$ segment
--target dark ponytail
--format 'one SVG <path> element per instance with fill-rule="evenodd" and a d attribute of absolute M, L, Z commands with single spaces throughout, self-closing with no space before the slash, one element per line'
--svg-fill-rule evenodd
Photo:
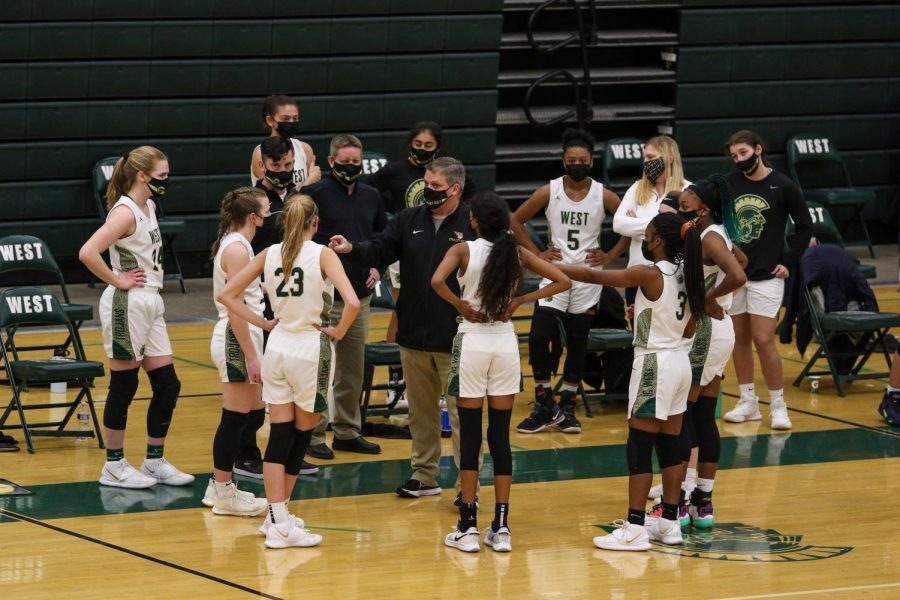
<path fill-rule="evenodd" d="M 472 202 L 471 211 L 477 222 L 480 236 L 493 244 L 479 283 L 478 292 L 482 302 L 482 311 L 489 321 L 500 321 L 509 308 L 510 302 L 518 288 L 522 275 L 521 261 L 517 242 L 510 229 L 510 215 L 508 205 L 500 196 L 491 192 L 484 192 L 476 195 Z"/>
<path fill-rule="evenodd" d="M 712 174 L 705 180 L 698 181 L 688 186 L 687 190 L 693 192 L 710 211 L 714 223 L 721 224 L 725 227 L 727 233 L 732 240 L 737 239 L 738 230 L 737 219 L 734 205 L 733 192 L 725 176 L 718 174 Z"/>
<path fill-rule="evenodd" d="M 706 293 L 703 275 L 703 263 L 702 246 L 699 233 L 692 221 L 686 221 L 675 213 L 667 212 L 658 214 L 650 223 L 654 228 L 655 233 L 662 238 L 666 256 L 672 263 L 681 263 L 688 302 L 692 313 L 698 317 L 705 314 L 705 305 Z"/>

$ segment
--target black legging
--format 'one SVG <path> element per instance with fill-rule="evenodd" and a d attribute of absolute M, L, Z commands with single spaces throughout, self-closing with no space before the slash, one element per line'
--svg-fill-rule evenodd
<path fill-rule="evenodd" d="M 562 313 L 553 309 L 538 307 L 534 312 L 529 339 L 529 360 L 535 380 L 544 381 L 549 380 L 561 350 L 558 346 L 559 342 L 559 325 L 560 319 L 565 325 L 567 354 L 563 369 L 563 381 L 576 384 L 582 380 L 589 331 L 594 317 L 593 311 L 579 314 Z M 557 344 L 557 352 L 551 352 L 551 343 Z"/>

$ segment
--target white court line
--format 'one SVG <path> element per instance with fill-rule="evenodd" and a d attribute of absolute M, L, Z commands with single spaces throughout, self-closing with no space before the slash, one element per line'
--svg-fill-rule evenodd
<path fill-rule="evenodd" d="M 865 590 L 880 589 L 896 587 L 900 587 L 900 581 L 894 583 L 865 585 L 859 586 L 830 588 L 792 592 L 786 592 L 771 594 L 755 595 L 751 596 L 723 597 L 716 600 L 751 600 L 773 598 L 819 594 L 835 592 Z"/>

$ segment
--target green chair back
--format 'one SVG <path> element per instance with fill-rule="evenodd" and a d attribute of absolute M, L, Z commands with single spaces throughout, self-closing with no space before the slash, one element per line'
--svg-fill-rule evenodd
<path fill-rule="evenodd" d="M 391 310 L 395 310 L 395 304 L 387 285 L 383 279 L 378 281 L 373 291 L 370 306 L 375 308 L 379 308 Z"/>
<path fill-rule="evenodd" d="M 844 241 L 839 229 L 833 220 L 827 208 L 815 202 L 807 201 L 806 203 L 812 220 L 814 233 L 815 237 L 821 241 L 823 237 L 827 240 L 833 240 L 833 243 L 841 247 L 845 247 Z M 786 237 L 791 237 L 794 233 L 795 229 L 793 221 L 789 218 L 786 230 Z"/>
<path fill-rule="evenodd" d="M 795 182 L 802 188 L 845 188 L 849 189 L 853 188 L 849 172 L 834 143 L 831 139 L 824 135 L 812 133 L 806 133 L 791 136 L 787 143 L 788 164 L 791 175 Z"/>
<path fill-rule="evenodd" d="M 362 176 L 369 176 L 375 173 L 388 163 L 388 159 L 384 154 L 375 152 L 363 152 L 362 163 Z"/>
<path fill-rule="evenodd" d="M 603 152 L 602 169 L 603 180 L 606 186 L 610 188 L 610 181 L 613 174 L 621 174 L 626 172 L 634 175 L 636 180 L 641 176 L 643 165 L 643 149 L 645 140 L 638 138 L 625 137 L 609 139 Z"/>
<path fill-rule="evenodd" d="M 93 168 L 92 179 L 93 192 L 97 209 L 101 219 L 105 220 L 107 213 L 107 207 L 105 195 L 110 180 L 116 163 L 122 157 L 106 157 L 96 162 Z"/>
<path fill-rule="evenodd" d="M 18 287 L 5 290 L 0 295 L 0 329 L 16 328 L 23 325 L 63 325 L 71 330 L 71 324 L 69 320 L 55 296 L 45 288 L 39 287 Z"/>
<path fill-rule="evenodd" d="M 60 286 L 65 304 L 70 303 L 69 295 L 61 272 L 47 244 L 37 237 L 26 235 L 12 235 L 0 238 L 0 274 L 18 271 L 39 271 L 52 273 Z"/>

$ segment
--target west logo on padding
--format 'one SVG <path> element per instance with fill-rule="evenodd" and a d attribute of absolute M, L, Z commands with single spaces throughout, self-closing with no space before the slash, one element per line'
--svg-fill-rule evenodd
<path fill-rule="evenodd" d="M 381 169 L 388 161 L 384 158 L 368 158 L 362 160 L 362 171 L 364 175 L 369 175 L 373 174 Z"/>
<path fill-rule="evenodd" d="M 52 312 L 52 294 L 42 294 L 44 295 L 20 296 L 7 296 L 6 300 L 9 310 L 14 314 L 30 314 Z"/>
<path fill-rule="evenodd" d="M 0 256 L 6 261 L 18 261 L 39 259 L 43 259 L 42 243 L 22 243 L 20 244 L 8 244 L 0 245 Z"/>
<path fill-rule="evenodd" d="M 808 138 L 806 139 L 796 139 L 793 141 L 796 149 L 800 154 L 827 154 L 831 153 L 830 142 L 828 138 Z"/>

